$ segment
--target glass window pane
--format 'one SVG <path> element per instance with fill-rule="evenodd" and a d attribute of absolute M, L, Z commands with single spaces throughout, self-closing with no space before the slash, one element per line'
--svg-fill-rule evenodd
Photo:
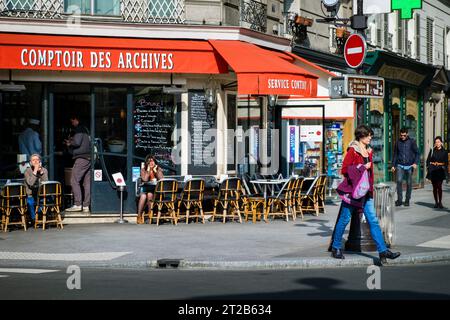
<path fill-rule="evenodd" d="M 99 87 L 94 90 L 96 95 L 95 124 L 95 138 L 100 138 L 102 142 L 104 153 L 105 151 L 104 159 L 107 170 L 110 175 L 117 172 L 121 172 L 126 179 L 126 158 L 119 155 L 126 155 L 127 145 L 126 146 L 127 119 L 126 115 L 127 111 L 126 92 L 126 88 L 120 87 Z"/>
<path fill-rule="evenodd" d="M 99 15 L 120 15 L 120 0 L 96 0 L 95 3 L 95 12 L 92 14 Z"/>
<path fill-rule="evenodd" d="M 177 95 L 163 93 L 161 87 L 147 87 L 139 86 L 135 88 L 133 117 L 134 153 L 134 157 L 133 166 L 139 166 L 145 157 L 149 154 L 153 155 L 161 166 L 165 175 L 173 175 L 180 174 L 179 160 L 173 155 L 179 154 L 176 150 L 178 143 L 177 139 L 178 135 L 177 131 L 179 120 L 177 117 L 177 109 L 180 108 Z"/>
<path fill-rule="evenodd" d="M 174 15 L 173 14 L 175 10 L 175 1 L 173 0 L 150 0 L 149 2 L 149 6 L 150 16 L 153 17 L 165 18 L 169 18 Z"/>
<path fill-rule="evenodd" d="M 7 8 L 10 10 L 28 10 L 32 9 L 34 2 L 33 0 L 26 1 L 22 0 L 8 0 L 7 3 Z"/>
<path fill-rule="evenodd" d="M 64 9 L 66 13 L 83 14 L 91 14 L 91 0 L 65 0 L 64 3 Z"/>

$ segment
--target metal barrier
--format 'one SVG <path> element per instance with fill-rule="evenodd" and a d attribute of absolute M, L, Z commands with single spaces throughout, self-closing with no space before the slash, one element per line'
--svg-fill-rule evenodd
<path fill-rule="evenodd" d="M 394 198 L 396 190 L 394 185 L 390 185 L 383 183 L 381 183 L 374 186 L 374 196 L 375 208 L 377 216 L 379 220 L 380 225 L 386 245 L 390 248 L 394 244 L 395 240 L 395 234 L 394 211 Z"/>

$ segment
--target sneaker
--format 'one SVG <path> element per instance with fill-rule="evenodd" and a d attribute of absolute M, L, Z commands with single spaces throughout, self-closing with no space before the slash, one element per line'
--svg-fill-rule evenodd
<path fill-rule="evenodd" d="M 89 206 L 84 207 L 83 205 L 83 210 L 81 210 L 85 213 L 89 213 L 90 211 Z"/>
<path fill-rule="evenodd" d="M 64 210 L 67 212 L 79 212 L 83 210 L 82 206 L 81 205 L 77 206 L 78 205 L 74 205 L 71 207 Z"/>

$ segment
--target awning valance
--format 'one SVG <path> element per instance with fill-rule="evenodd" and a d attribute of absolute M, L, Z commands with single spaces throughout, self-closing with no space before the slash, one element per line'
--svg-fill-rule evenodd
<path fill-rule="evenodd" d="M 295 95 L 307 97 L 315 97 L 317 93 L 317 76 L 294 64 L 293 63 L 293 58 L 281 52 L 276 52 L 264 49 L 252 44 L 240 41 L 214 40 L 209 40 L 209 42 L 225 60 L 231 67 L 237 75 L 238 81 L 238 94 L 262 95 L 269 94 L 282 94 Z"/>
<path fill-rule="evenodd" d="M 0 69 L 54 70 L 59 71 L 86 71 L 109 72 L 140 72 L 185 73 L 215 74 L 228 72 L 228 65 L 207 41 L 197 40 L 175 40 L 115 38 L 73 36 L 40 35 L 0 33 Z"/>

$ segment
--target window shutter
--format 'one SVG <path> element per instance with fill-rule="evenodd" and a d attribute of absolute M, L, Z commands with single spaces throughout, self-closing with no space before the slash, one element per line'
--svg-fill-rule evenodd
<path fill-rule="evenodd" d="M 432 64 L 433 64 L 433 58 L 434 60 L 433 53 L 433 19 L 429 18 L 427 18 L 426 31 L 427 51 L 427 63 Z"/>

